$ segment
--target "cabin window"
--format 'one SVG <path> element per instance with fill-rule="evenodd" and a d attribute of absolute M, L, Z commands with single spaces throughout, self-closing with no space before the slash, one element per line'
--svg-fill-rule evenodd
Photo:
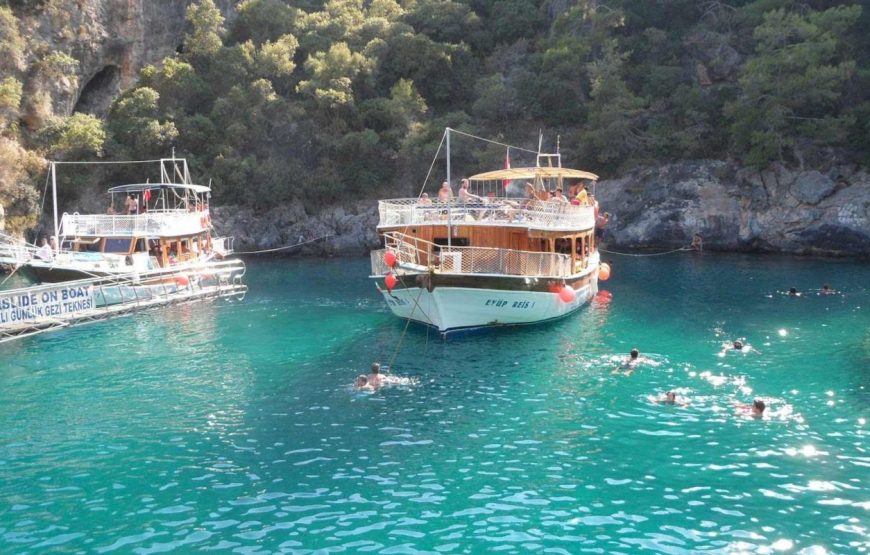
<path fill-rule="evenodd" d="M 107 238 L 105 241 L 104 252 L 111 253 L 128 253 L 130 249 L 131 241 L 130 239 Z"/>
<path fill-rule="evenodd" d="M 147 252 L 146 244 L 144 239 L 137 239 L 136 242 L 135 249 L 134 247 L 134 252 Z"/>
<path fill-rule="evenodd" d="M 83 252 L 100 252 L 101 248 L 101 240 L 95 240 L 91 241 L 87 240 L 78 243 L 78 251 Z"/>

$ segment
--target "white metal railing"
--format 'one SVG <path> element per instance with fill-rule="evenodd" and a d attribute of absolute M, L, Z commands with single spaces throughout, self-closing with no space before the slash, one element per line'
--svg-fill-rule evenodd
<path fill-rule="evenodd" d="M 520 198 L 512 199 L 497 198 L 468 203 L 456 200 L 448 202 L 434 201 L 430 204 L 421 204 L 418 199 L 393 199 L 379 201 L 379 226 L 390 226 L 420 224 L 448 224 L 448 218 L 451 225 L 491 225 L 546 229 L 591 229 L 594 225 L 594 207 L 575 205 L 569 203 Z"/>
<path fill-rule="evenodd" d="M 60 233 L 64 236 L 132 236 L 153 235 L 172 236 L 191 235 L 199 233 L 209 227 L 208 212 L 204 211 L 169 210 L 167 211 L 157 211 L 134 215 L 96 215 L 64 214 L 61 221 Z"/>
<path fill-rule="evenodd" d="M 570 256 L 565 254 L 527 251 L 486 247 L 450 247 L 442 246 L 405 234 L 394 232 L 385 233 L 386 248 L 371 252 L 372 275 L 385 275 L 389 270 L 383 259 L 385 252 L 389 249 L 396 254 L 398 262 L 406 267 L 410 265 L 421 266 L 441 273 L 458 274 L 488 274 L 554 278 L 564 278 L 574 275 Z"/>
<path fill-rule="evenodd" d="M 213 251 L 214 251 L 222 256 L 227 256 L 232 254 L 234 250 L 234 237 L 230 236 L 212 238 Z"/>

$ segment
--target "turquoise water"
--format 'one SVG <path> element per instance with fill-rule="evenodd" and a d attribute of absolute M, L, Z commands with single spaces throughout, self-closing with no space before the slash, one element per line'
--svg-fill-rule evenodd
<path fill-rule="evenodd" d="M 251 289 L 246 301 L 200 303 L 66 330 L 0 346 L 0 553 L 222 551 L 245 553 L 331 551 L 398 553 L 425 552 L 734 552 L 860 553 L 869 550 L 870 464 L 867 420 L 870 406 L 870 302 L 867 263 L 733 255 L 676 255 L 645 258 L 616 257 L 607 295 L 571 317 L 546 325 L 464 335 L 443 342 L 421 327 L 410 327 L 393 364 L 394 374 L 414 379 L 412 384 L 384 388 L 374 394 L 355 392 L 348 385 L 376 359 L 389 361 L 405 325 L 388 313 L 367 278 L 368 260 L 250 261 L 247 279 Z M 750 402 L 756 396 L 767 400 L 771 416 L 757 421 L 735 413 L 734 402 Z M 634 345 L 653 361 L 630 372 L 612 370 Z M 658 405 L 647 398 L 675 388 L 691 402 L 683 407 Z M 742 337 L 760 352 L 718 354 L 723 340 Z M 823 297 L 812 291 L 829 281 L 841 294 Z M 796 299 L 782 293 L 791 285 L 805 293 Z"/>

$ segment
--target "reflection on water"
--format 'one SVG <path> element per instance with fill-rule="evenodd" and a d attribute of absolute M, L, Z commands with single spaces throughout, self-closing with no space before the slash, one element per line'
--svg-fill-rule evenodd
<path fill-rule="evenodd" d="M 699 552 L 860 552 L 868 550 L 867 380 L 870 346 L 866 266 L 841 262 L 725 256 L 617 260 L 607 288 L 576 316 L 545 325 L 462 335 L 444 342 L 421 327 L 411 326 L 389 372 L 403 383 L 361 394 L 350 383 L 375 360 L 389 361 L 405 327 L 385 310 L 367 278 L 367 260 L 251 262 L 248 274 L 251 290 L 245 302 L 196 303 L 95 324 L 0 346 L 0 501 L 0 551 L 187 552 L 208 549 L 247 552 L 326 550 L 407 552 Z M 818 286 L 836 274 L 838 295 L 770 295 L 794 285 L 804 292 Z M 759 397 L 769 406 L 766 419 L 742 418 L 736 406 Z M 651 361 L 628 372 L 613 372 L 634 346 Z M 741 338 L 759 352 L 718 354 L 723 342 Z M 676 391 L 684 405 L 654 402 L 667 391 Z"/>

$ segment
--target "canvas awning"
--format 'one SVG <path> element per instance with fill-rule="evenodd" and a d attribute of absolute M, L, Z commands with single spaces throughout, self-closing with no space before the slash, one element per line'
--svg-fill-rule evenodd
<path fill-rule="evenodd" d="M 555 167 L 527 167 L 525 168 L 513 168 L 497 170 L 474 175 L 468 178 L 473 181 L 533 179 L 539 178 L 544 179 L 554 178 L 573 179 L 583 179 L 598 180 L 599 176 L 589 172 L 567 168 Z"/>

